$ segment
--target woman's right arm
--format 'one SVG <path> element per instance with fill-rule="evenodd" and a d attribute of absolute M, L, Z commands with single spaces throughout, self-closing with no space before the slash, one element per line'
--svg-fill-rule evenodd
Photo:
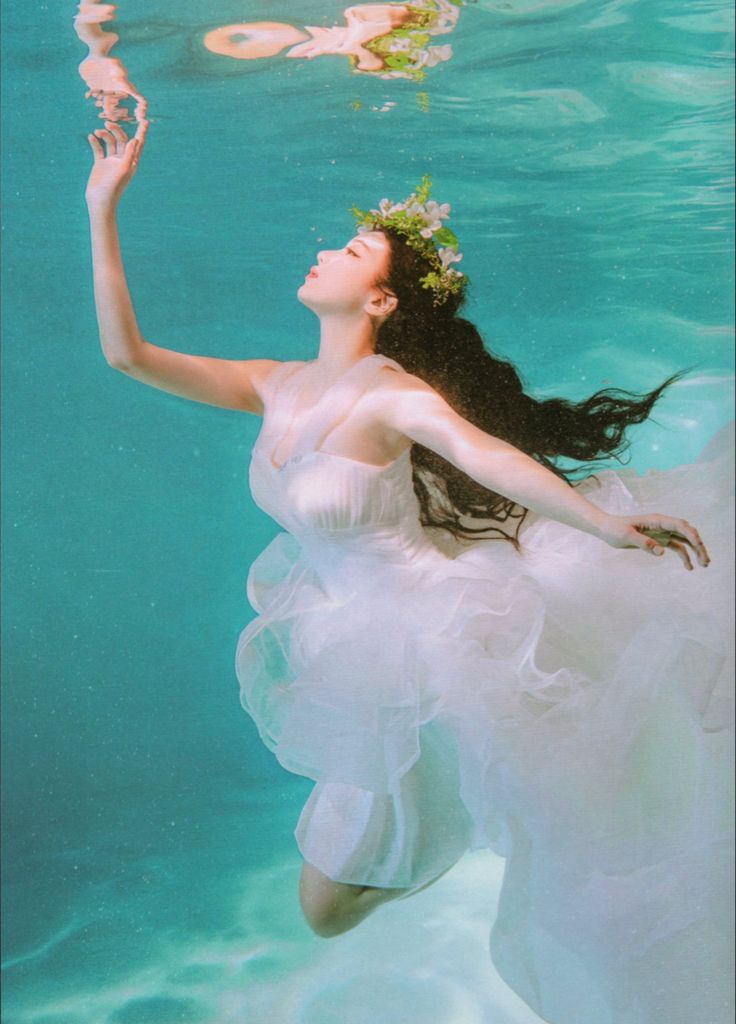
<path fill-rule="evenodd" d="M 116 222 L 117 203 L 135 173 L 145 134 L 145 126 L 131 140 L 118 125 L 107 121 L 106 128 L 97 130 L 89 139 L 94 155 L 94 163 L 86 191 L 91 233 L 95 302 L 102 349 L 109 365 L 142 382 L 183 397 L 213 405 L 261 414 L 263 410 L 262 390 L 266 380 L 279 363 L 272 359 L 233 360 L 191 355 L 153 345 L 143 338 L 138 325 L 125 276 Z"/>

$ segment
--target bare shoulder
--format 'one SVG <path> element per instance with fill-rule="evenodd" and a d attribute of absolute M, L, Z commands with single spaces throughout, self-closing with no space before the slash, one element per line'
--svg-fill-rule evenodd
<path fill-rule="evenodd" d="M 438 395 L 434 388 L 421 378 L 400 368 L 384 364 L 378 377 L 376 386 L 372 389 L 372 393 L 380 398 L 381 394 L 392 401 L 404 394 L 408 396 L 423 395 Z"/>
<path fill-rule="evenodd" d="M 235 379 L 241 379 L 243 400 L 242 409 L 262 416 L 265 406 L 264 395 L 267 383 L 271 375 L 281 364 L 278 360 L 257 358 L 253 359 L 232 360 L 230 364 L 234 368 Z"/>
<path fill-rule="evenodd" d="M 251 369 L 253 387 L 264 406 L 268 395 L 269 385 L 282 375 L 286 377 L 298 368 L 305 365 L 305 361 L 287 360 L 260 359 L 248 361 Z"/>
<path fill-rule="evenodd" d="M 396 444 L 402 438 L 418 439 L 422 427 L 430 422 L 434 422 L 452 415 L 452 411 L 443 397 L 429 384 L 421 378 L 402 369 L 386 365 L 376 377 L 373 386 L 363 399 L 363 409 L 367 419 Z"/>
<path fill-rule="evenodd" d="M 386 365 L 382 367 L 375 385 L 372 389 L 368 399 L 374 412 L 387 422 L 394 424 L 400 412 L 423 409 L 429 411 L 443 409 L 447 404 L 440 394 L 428 383 L 420 377 L 401 369 Z"/>
<path fill-rule="evenodd" d="M 420 378 L 410 373 L 398 365 L 391 365 L 387 363 L 380 367 L 380 371 L 378 379 L 381 385 L 395 388 L 403 386 L 420 385 L 426 386 L 425 382 Z"/>
<path fill-rule="evenodd" d="M 270 359 L 255 359 L 246 361 L 250 370 L 251 376 L 255 390 L 260 394 L 266 384 L 278 367 L 284 365 L 282 361 Z"/>

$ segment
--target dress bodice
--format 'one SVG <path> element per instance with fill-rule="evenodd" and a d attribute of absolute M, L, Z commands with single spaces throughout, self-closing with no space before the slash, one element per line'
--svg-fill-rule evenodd
<path fill-rule="evenodd" d="M 304 363 L 284 363 L 273 372 L 264 395 L 264 420 L 253 450 L 249 476 L 251 492 L 257 505 L 300 541 L 305 555 L 324 578 L 338 579 L 344 569 L 345 559 L 350 555 L 353 579 L 360 563 L 375 562 L 375 558 L 404 565 L 432 547 L 419 521 L 419 503 L 413 489 L 410 448 L 390 463 L 381 467 L 320 449 L 336 426 L 344 422 L 360 397 L 383 366 L 401 367 L 388 357 L 373 355 L 359 361 L 328 387 L 298 433 L 291 454 L 279 468 L 272 456 L 285 432 L 301 386 L 299 371 Z"/>

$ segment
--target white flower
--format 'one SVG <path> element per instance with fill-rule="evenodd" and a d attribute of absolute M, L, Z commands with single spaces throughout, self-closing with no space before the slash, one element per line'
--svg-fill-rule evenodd
<path fill-rule="evenodd" d="M 418 66 L 431 68 L 442 62 L 449 60 L 453 54 L 452 46 L 449 44 L 441 46 L 429 46 L 426 51 L 423 51 L 419 60 Z"/>
<path fill-rule="evenodd" d="M 462 254 L 458 253 L 454 248 L 447 247 L 438 249 L 438 256 L 442 264 L 444 270 L 449 272 L 451 274 L 457 274 L 457 271 L 448 271 L 448 269 L 452 263 L 460 262 L 463 258 Z"/>
<path fill-rule="evenodd" d="M 423 238 L 431 238 L 433 233 L 441 228 L 441 219 L 446 218 L 449 214 L 449 204 L 445 204 L 441 207 L 435 201 L 431 201 L 424 205 L 415 200 L 407 209 L 407 213 L 412 216 L 416 216 L 424 221 L 425 227 L 419 231 Z"/>
<path fill-rule="evenodd" d="M 376 210 L 370 211 L 386 217 L 393 215 L 395 213 L 406 209 L 406 204 L 402 203 L 392 204 L 389 199 L 383 198 L 379 204 L 379 210 L 375 211 Z"/>
<path fill-rule="evenodd" d="M 448 219 L 451 207 L 446 203 L 441 205 L 431 199 L 426 205 L 426 212 L 434 220 Z"/>
<path fill-rule="evenodd" d="M 412 48 L 413 42 L 410 38 L 405 37 L 401 38 L 394 38 L 390 43 L 388 48 L 390 52 L 404 52 L 408 51 Z"/>

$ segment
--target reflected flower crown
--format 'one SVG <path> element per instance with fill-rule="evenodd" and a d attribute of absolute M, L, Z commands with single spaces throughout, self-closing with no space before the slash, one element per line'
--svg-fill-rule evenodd
<path fill-rule="evenodd" d="M 468 279 L 463 273 L 452 268 L 451 264 L 459 262 L 464 258 L 458 251 L 458 239 L 449 227 L 443 226 L 442 221 L 448 218 L 451 208 L 449 204 L 440 204 L 429 200 L 431 177 L 424 175 L 420 187 L 403 202 L 393 203 L 387 199 L 382 199 L 378 208 L 365 211 L 353 205 L 352 212 L 358 221 L 358 233 L 389 228 L 402 236 L 410 247 L 430 262 L 432 270 L 420 279 L 421 287 L 434 290 L 434 306 L 443 305 L 451 294 L 462 294 Z"/>

